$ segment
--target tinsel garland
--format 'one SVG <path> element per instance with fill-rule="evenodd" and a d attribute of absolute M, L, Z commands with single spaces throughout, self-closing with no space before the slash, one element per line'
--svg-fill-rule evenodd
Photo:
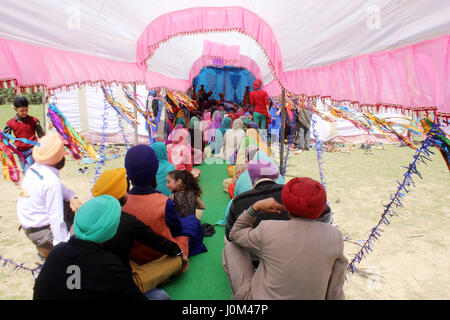
<path fill-rule="evenodd" d="M 373 246 L 374 240 L 378 240 L 381 235 L 379 234 L 382 232 L 381 225 L 391 225 L 388 217 L 392 217 L 397 215 L 394 210 L 403 206 L 401 199 L 405 198 L 406 194 L 410 191 L 408 188 L 415 185 L 412 177 L 415 175 L 422 179 L 423 179 L 417 168 L 417 161 L 426 164 L 425 160 L 432 161 L 428 158 L 430 154 L 435 154 L 428 149 L 436 143 L 433 140 L 432 133 L 438 128 L 438 124 L 434 124 L 432 128 L 428 133 L 426 138 L 421 147 L 418 149 L 413 157 L 413 161 L 406 167 L 402 166 L 407 169 L 402 182 L 397 181 L 398 185 L 397 190 L 394 194 L 390 196 L 390 202 L 386 205 L 384 205 L 385 210 L 382 214 L 380 219 L 376 226 L 372 228 L 368 238 L 361 247 L 347 267 L 348 270 L 352 272 L 358 272 L 355 264 L 360 262 L 369 252 L 373 252 Z"/>
<path fill-rule="evenodd" d="M 29 268 L 24 266 L 24 263 L 18 263 L 11 259 L 5 258 L 1 255 L 0 256 L 0 265 L 1 263 L 2 267 L 6 267 L 7 265 L 11 265 L 15 271 L 23 270 L 31 272 L 34 279 L 36 278 L 36 276 L 40 271 L 43 265 L 41 264 L 34 268 Z"/>
<path fill-rule="evenodd" d="M 104 154 L 104 150 L 106 146 L 106 130 L 107 126 L 108 108 L 108 102 L 105 96 L 104 103 L 103 121 L 102 130 L 102 142 L 98 152 L 98 157 L 97 166 L 95 172 L 94 181 L 93 179 L 92 188 L 100 175 L 102 167 L 105 165 L 106 157 Z M 92 195 L 92 191 L 91 189 L 91 193 Z"/>

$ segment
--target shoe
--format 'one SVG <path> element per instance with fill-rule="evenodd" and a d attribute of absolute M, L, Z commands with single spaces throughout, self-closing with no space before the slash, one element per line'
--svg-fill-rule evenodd
<path fill-rule="evenodd" d="M 89 173 L 89 168 L 88 167 L 84 167 L 84 173 Z"/>
<path fill-rule="evenodd" d="M 302 150 L 307 151 L 311 150 L 307 147 Z"/>
<path fill-rule="evenodd" d="M 84 172 L 85 171 L 81 168 L 79 168 L 78 171 L 79 174 L 83 174 Z"/>

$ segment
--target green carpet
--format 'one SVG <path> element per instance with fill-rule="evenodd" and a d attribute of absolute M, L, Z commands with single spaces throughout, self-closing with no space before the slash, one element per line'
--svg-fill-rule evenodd
<path fill-rule="evenodd" d="M 227 277 L 222 266 L 222 253 L 224 245 L 224 237 L 225 227 L 216 224 L 215 228 L 216 232 L 212 237 L 205 237 L 203 242 L 209 251 L 199 254 L 190 258 L 190 263 L 189 268 L 184 274 L 180 274 L 172 278 L 169 283 L 159 288 L 165 290 L 170 296 L 172 300 L 229 300 L 231 297 L 231 292 Z M 222 182 L 227 176 L 227 164 L 203 164 L 195 167 L 201 170 L 201 174 L 199 180 L 203 193 L 202 197 L 206 208 L 201 219 L 201 223 L 208 223 L 212 225 L 224 217 L 225 209 L 229 201 L 229 196 L 224 192 Z"/>

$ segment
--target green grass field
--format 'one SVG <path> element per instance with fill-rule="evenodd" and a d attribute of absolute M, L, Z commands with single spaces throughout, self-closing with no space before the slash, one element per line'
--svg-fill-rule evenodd
<path fill-rule="evenodd" d="M 15 116 L 16 113 L 12 104 L 10 105 L 0 105 L 0 127 L 2 131 L 5 126 L 7 121 Z M 43 105 L 30 105 L 29 108 L 29 115 L 35 117 L 39 119 L 42 125 L 43 125 L 44 120 L 43 113 Z"/>

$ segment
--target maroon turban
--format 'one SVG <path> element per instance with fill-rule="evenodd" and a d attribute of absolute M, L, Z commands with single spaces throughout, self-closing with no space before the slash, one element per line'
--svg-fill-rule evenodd
<path fill-rule="evenodd" d="M 326 193 L 322 185 L 318 182 L 308 177 L 302 178 L 295 178 L 289 181 L 282 189 L 282 203 L 290 214 L 301 217 L 311 219 L 317 219 L 323 211 L 326 205 L 327 200 Z"/>

